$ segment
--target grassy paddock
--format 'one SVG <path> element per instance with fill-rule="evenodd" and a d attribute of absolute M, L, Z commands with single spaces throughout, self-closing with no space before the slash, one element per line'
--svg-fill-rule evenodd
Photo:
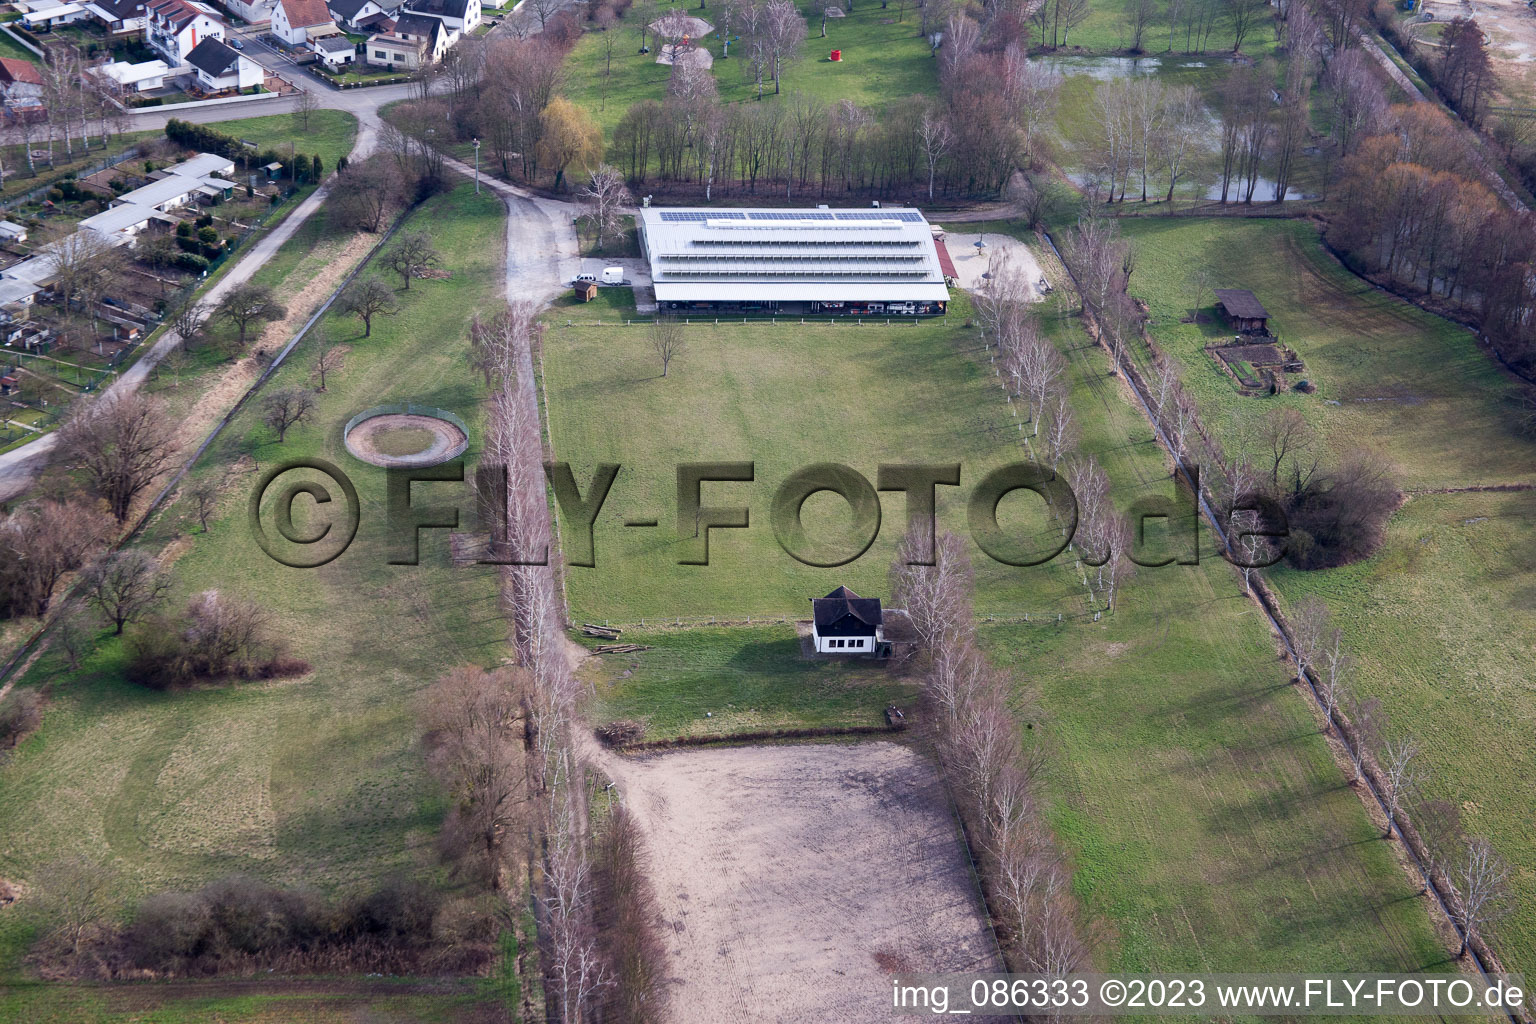
<path fill-rule="evenodd" d="M 1307 221 L 1136 218 L 1122 221 L 1123 233 L 1135 244 L 1137 261 L 1130 291 L 1150 304 L 1153 338 L 1181 363 L 1186 386 L 1200 402 L 1212 427 L 1231 434 L 1254 426 L 1271 409 L 1284 404 L 1298 408 L 1334 447 L 1360 443 L 1379 449 L 1392 464 L 1402 487 L 1446 487 L 1530 480 L 1530 443 L 1518 437 L 1508 405 L 1515 388 L 1464 328 L 1424 312 L 1350 274 L 1320 247 L 1316 227 Z M 1241 397 L 1202 347 L 1232 337 L 1207 304 L 1200 324 L 1180 322 L 1192 313 L 1188 274 L 1198 267 L 1211 267 L 1219 276 L 1216 287 L 1249 287 L 1272 314 L 1269 327 L 1307 363 L 1303 376 L 1319 388 L 1311 395 L 1293 392 L 1272 398 Z"/>
<path fill-rule="evenodd" d="M 1103 936 L 1094 960 L 1110 970 L 1450 970 L 1421 901 L 1333 760 L 1302 697 L 1293 692 L 1267 627 L 1205 535 L 1201 565 L 1144 568 L 1126 584 L 1117 612 L 1096 623 L 1080 620 L 1062 627 L 981 626 L 984 647 L 1039 694 L 1044 723 L 1030 734 L 1050 750 L 1049 816 L 1076 869 L 1076 893 Z M 1073 302 L 1061 292 L 1041 313 L 1046 332 L 1069 359 L 1072 404 L 1083 433 L 1080 449 L 1099 458 L 1122 510 L 1141 495 L 1171 491 L 1167 464 L 1145 421 L 1073 314 Z"/>
<path fill-rule="evenodd" d="M 622 640 L 650 645 L 654 649 L 631 655 L 603 655 L 589 661 L 583 675 L 595 688 L 586 713 L 595 722 L 634 718 L 645 723 L 647 740 L 693 735 L 715 735 L 784 728 L 829 728 L 883 725 L 883 709 L 891 702 L 906 704 L 916 697 L 916 680 L 882 662 L 854 659 L 806 658 L 792 626 L 767 626 L 747 628 L 625 631 Z"/>
<path fill-rule="evenodd" d="M 1123 223 L 1139 254 L 1132 291 L 1150 298 L 1156 339 L 1184 364 L 1187 382 L 1211 425 L 1251 424 L 1277 404 L 1295 405 L 1323 434 L 1330 449 L 1361 443 L 1383 452 L 1405 487 L 1435 488 L 1531 481 L 1531 444 L 1512 427 L 1513 385 L 1466 330 L 1375 289 L 1346 272 L 1319 247 L 1315 227 L 1301 222 L 1135 220 Z M 1536 847 L 1526 829 L 1522 781 L 1533 772 L 1528 742 L 1536 712 L 1526 680 L 1535 651 L 1520 637 L 1536 635 L 1530 599 L 1535 499 L 1525 493 L 1415 495 L 1390 521 L 1386 543 L 1374 558 L 1354 566 L 1304 573 L 1277 567 L 1268 578 L 1288 603 L 1312 594 L 1325 599 L 1359 663 L 1359 690 L 1382 700 L 1394 735 L 1413 733 L 1425 749 L 1425 791 L 1460 806 L 1466 831 L 1488 835 L 1511 863 L 1518 911 L 1498 926 L 1498 948 L 1515 970 L 1528 969 L 1536 952 L 1536 916 L 1528 910 L 1535 886 Z M 1252 288 L 1273 314 L 1272 327 L 1307 363 L 1306 376 L 1320 387 L 1316 395 L 1290 394 L 1270 399 L 1243 398 L 1200 349 L 1226 333 L 1213 323 L 1179 324 L 1190 309 L 1183 277 L 1196 266 L 1215 266 L 1231 276 L 1220 283 Z"/>
<path fill-rule="evenodd" d="M 808 600 L 844 583 L 873 597 L 888 591 L 886 575 L 904 524 L 903 497 L 886 494 L 879 538 L 856 562 L 820 569 L 799 563 L 779 549 L 768 517 L 773 493 L 791 472 L 814 463 L 839 462 L 853 467 L 874 483 L 879 463 L 962 462 L 961 488 L 938 488 L 943 528 L 966 531 L 964 496 L 992 468 L 1028 456 L 974 329 L 964 328 L 963 302 L 945 319 L 919 324 L 696 324 L 684 328 L 687 347 L 663 378 L 645 326 L 562 326 L 567 318 L 589 318 L 590 304 L 559 308 L 543 344 L 551 442 L 585 489 L 596 462 L 618 462 L 623 466 L 596 525 L 596 568 L 571 567 L 567 586 L 574 616 L 632 622 L 644 616 L 809 615 Z M 694 534 L 690 522 L 679 539 L 675 468 L 680 462 L 755 461 L 755 482 L 704 484 L 704 504 L 749 506 L 750 527 L 710 531 L 708 566 L 678 564 Z M 988 611 L 1080 614 L 1086 610 L 1084 591 L 1065 564 L 1019 569 L 979 558 L 982 607 Z M 803 507 L 807 533 L 841 550 L 852 519 L 843 500 L 822 492 Z M 1018 495 L 1005 499 L 1000 513 L 1005 525 L 1034 533 L 1045 526 L 1035 507 Z M 624 519 L 655 517 L 653 529 L 625 528 Z"/>
<path fill-rule="evenodd" d="M 53 684 L 44 727 L 20 747 L 0 778 L 0 831 L 7 835 L 8 871 L 19 873 L 68 852 L 96 858 L 117 875 L 117 893 L 128 905 L 154 890 L 194 886 L 234 871 L 331 893 L 355 892 L 396 873 L 439 878 L 434 836 L 443 809 L 438 789 L 422 768 L 413 700 L 447 665 L 463 662 L 494 664 L 505 649 L 494 580 L 486 571 L 450 569 L 441 536 L 424 544 L 422 566 L 386 565 L 383 471 L 354 462 L 342 449 L 341 426 L 359 408 L 407 398 L 454 410 L 476 425 L 483 390 L 466 366 L 465 327 L 471 311 L 500 297 L 503 205 L 465 185 L 414 212 L 412 223 L 432 233 L 452 276 L 414 285 L 398 317 L 379 322 L 367 343 L 345 321 L 327 325 L 352 345 L 344 370 L 330 378 L 313 421 L 294 429 L 283 446 L 260 420 L 259 402 L 244 411 L 193 471 L 222 482 L 225 489 L 210 533 L 199 533 L 189 507 L 173 503 L 157 517 L 143 543 L 178 555 L 173 606 L 212 586 L 259 600 L 273 616 L 275 630 L 315 671 L 297 680 L 232 685 L 172 694 L 148 693 L 121 680 L 124 646 L 108 639 L 80 674 L 66 674 L 53 656 L 43 658 L 20 685 Z M 345 555 L 317 571 L 285 568 L 264 555 L 253 541 L 244 513 L 256 470 L 302 455 L 326 458 L 349 473 L 361 495 L 362 529 Z M 21 915 L 0 916 L 0 973 L 14 973 L 28 937 Z M 304 386 L 320 342 L 313 337 L 298 348 L 268 387 Z"/>
<path fill-rule="evenodd" d="M 936 90 L 936 64 L 926 40 L 918 34 L 919 20 L 910 6 L 899 23 L 896 6 L 886 9 L 872 4 L 860 5 L 845 18 L 828 20 L 826 38 L 820 38 L 820 8 L 810 5 L 802 7 L 808 18 L 808 37 L 801 57 L 789 64 L 782 76 L 782 93 L 798 92 L 817 97 L 829 104 L 845 98 L 874 109 Z M 638 11 L 632 8 L 615 29 L 611 74 L 604 97 L 605 40 L 601 31 L 586 32 L 566 60 L 567 80 L 563 93 L 593 116 L 611 142 L 612 130 L 631 103 L 646 99 L 664 100 L 671 68 L 655 63 L 656 52 L 639 54 Z M 730 58 L 724 58 L 722 42 L 717 31 L 702 41 L 715 59 L 712 71 L 723 101 L 752 100 L 757 90 L 748 74 L 747 63 L 733 47 Z M 763 102 L 774 102 L 772 81 L 766 83 Z M 842 48 L 844 60 L 834 63 L 829 58 L 830 50 Z M 711 21 L 710 10 L 687 12 Z"/>

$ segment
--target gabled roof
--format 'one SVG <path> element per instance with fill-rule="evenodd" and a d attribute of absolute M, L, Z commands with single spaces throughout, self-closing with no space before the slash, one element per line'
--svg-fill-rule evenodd
<path fill-rule="evenodd" d="M 333 25 L 333 20 L 324 0 L 278 0 L 290 27 L 295 28 Z"/>
<path fill-rule="evenodd" d="M 399 36 L 420 36 L 434 41 L 437 33 L 443 31 L 444 27 L 443 22 L 438 18 L 417 13 L 404 12 L 396 20 L 393 32 Z"/>
<path fill-rule="evenodd" d="M 43 85 L 43 80 L 39 70 L 33 62 L 11 58 L 0 58 L 0 82 L 8 83 L 21 83 Z"/>
<path fill-rule="evenodd" d="M 219 40 L 211 37 L 202 40 L 188 54 L 186 58 L 188 63 L 212 77 L 220 77 L 239 61 L 239 54 Z"/>
<path fill-rule="evenodd" d="M 358 27 L 374 31 L 387 33 L 393 31 L 396 22 L 386 13 L 375 13 L 365 17 L 356 23 Z"/>
<path fill-rule="evenodd" d="M 849 617 L 872 628 L 880 625 L 884 621 L 879 598 L 862 598 L 844 586 L 839 586 L 825 597 L 812 599 L 814 624 L 819 627 L 833 625 Z"/>
<path fill-rule="evenodd" d="M 1232 316 L 1245 319 L 1261 319 L 1268 318 L 1268 313 L 1252 291 L 1244 289 L 1214 289 L 1217 302 Z"/>
<path fill-rule="evenodd" d="M 365 6 L 375 0 L 328 0 L 327 7 L 334 16 L 344 21 L 352 22 Z M 393 2 L 393 0 L 386 0 L 386 2 Z"/>
<path fill-rule="evenodd" d="M 145 7 L 145 0 L 94 0 L 86 5 L 88 9 L 98 8 L 113 20 L 124 20 L 143 15 Z"/>
<path fill-rule="evenodd" d="M 469 4 L 469 0 L 408 0 L 406 7 L 407 13 L 417 13 L 463 20 L 467 18 Z"/>
<path fill-rule="evenodd" d="M 200 16 L 214 17 L 210 11 L 187 0 L 149 0 L 146 6 L 146 11 L 155 16 L 166 20 L 178 30 Z"/>

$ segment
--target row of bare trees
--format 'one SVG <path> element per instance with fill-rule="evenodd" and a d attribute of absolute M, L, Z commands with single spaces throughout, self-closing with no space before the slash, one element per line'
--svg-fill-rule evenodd
<path fill-rule="evenodd" d="M 564 1024 L 590 1019 L 599 1003 L 611 997 L 617 968 L 601 942 L 597 921 L 598 867 L 589 832 L 587 783 L 572 733 L 577 686 L 566 648 L 562 595 L 554 569 L 537 407 L 531 376 L 531 353 L 542 331 L 534 303 L 517 303 L 491 316 L 476 316 L 471 325 L 471 363 L 490 387 L 485 450 L 479 479 L 481 520 L 491 533 L 490 557 L 500 562 L 502 605 L 508 618 L 522 685 L 518 703 L 521 714 L 530 827 L 537 838 L 530 853 L 541 867 L 535 887 L 547 1000 L 554 1016 Z"/>
<path fill-rule="evenodd" d="M 1299 677 L 1310 682 L 1325 713 L 1325 728 L 1339 737 L 1350 758 L 1355 785 L 1373 784 L 1384 808 L 1386 837 L 1397 834 L 1413 847 L 1430 877 L 1445 899 L 1463 935 L 1458 955 L 1466 955 L 1470 944 L 1485 938 L 1483 930 L 1513 908 L 1508 866 L 1485 836 L 1465 833 L 1457 803 L 1429 796 L 1423 748 L 1411 733 L 1393 729 L 1380 700 L 1359 695 L 1354 687 L 1357 663 L 1344 647 L 1342 630 L 1333 624 L 1328 606 L 1317 597 L 1300 600 L 1287 616 Z"/>
<path fill-rule="evenodd" d="M 1024 744 L 1021 717 L 1033 717 L 1033 704 L 1016 678 L 988 662 L 976 646 L 972 606 L 974 579 L 963 541 L 951 533 L 938 537 L 909 531 L 891 568 L 893 598 L 908 609 L 925 658 L 924 698 L 934 711 L 938 755 L 955 791 L 1012 969 L 1060 976 L 1080 967 L 1087 951 L 1076 921 L 1070 871 L 1043 821 L 1038 791 L 1044 765 L 1040 746 Z"/>
<path fill-rule="evenodd" d="M 85 74 L 86 62 L 73 46 L 50 47 L 48 59 L 36 65 L 43 82 L 38 101 L 43 111 L 36 114 L 23 110 L 16 119 L 14 126 L 4 129 L 5 141 L 21 143 L 27 174 L 37 174 L 38 153 L 43 152 L 47 166 L 52 168 L 60 157 L 67 163 L 90 151 L 94 145 L 105 150 L 113 135 L 125 131 L 130 117 L 116 96 L 112 84 L 94 75 Z M 5 174 L 15 172 L 0 160 L 0 186 L 4 183 Z M 46 145 L 46 152 L 34 148 L 40 144 Z"/>

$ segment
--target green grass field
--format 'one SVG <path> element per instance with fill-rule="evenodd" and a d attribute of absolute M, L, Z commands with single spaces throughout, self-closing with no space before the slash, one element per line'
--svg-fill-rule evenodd
<path fill-rule="evenodd" d="M 624 622 L 671 616 L 808 615 L 808 600 L 843 584 L 874 597 L 887 591 L 886 575 L 905 522 L 902 496 L 886 495 L 879 537 L 864 555 L 842 567 L 818 568 L 799 563 L 779 549 L 768 517 L 774 492 L 791 472 L 811 464 L 836 461 L 853 467 L 874 483 L 879 463 L 962 462 L 961 488 L 938 488 L 943 528 L 966 530 L 964 495 L 991 468 L 1026 457 L 1015 422 L 960 305 L 943 319 L 913 325 L 760 323 L 686 326 L 686 348 L 663 379 L 645 326 L 563 326 L 566 319 L 592 317 L 591 304 L 562 306 L 552 313 L 543 353 L 551 439 L 558 459 L 570 461 L 584 489 L 596 462 L 618 462 L 623 466 L 596 525 L 596 568 L 571 567 L 567 587 L 573 616 Z M 749 506 L 750 528 L 710 531 L 709 566 L 677 564 L 692 541 L 692 522 L 680 541 L 676 509 L 676 465 L 711 460 L 756 462 L 755 482 L 704 484 L 704 504 Z M 1029 569 L 978 563 L 983 611 L 1081 614 L 1088 609 L 1081 584 L 1059 564 Z M 804 505 L 808 534 L 840 545 L 851 520 L 846 502 L 823 492 Z M 1045 525 L 1022 496 L 1005 499 L 1001 514 L 1005 525 L 1034 531 Z M 625 528 L 625 518 L 657 518 L 655 529 Z"/>
<path fill-rule="evenodd" d="M 1356 279 L 1320 249 L 1313 226 L 1300 222 L 1137 219 L 1122 224 L 1138 248 L 1133 291 L 1150 300 L 1156 340 L 1180 359 L 1209 425 L 1250 424 L 1278 403 L 1295 404 L 1324 435 L 1328 446 L 1367 445 L 1384 453 L 1403 487 L 1428 489 L 1531 481 L 1531 442 L 1512 427 L 1514 386 L 1466 329 L 1427 314 Z M 1289 603 L 1311 594 L 1325 599 L 1359 663 L 1359 690 L 1382 700 L 1394 734 L 1413 733 L 1425 749 L 1425 793 L 1460 805 L 1466 831 L 1488 835 L 1510 862 L 1519 910 L 1497 927 L 1499 950 L 1515 970 L 1528 969 L 1536 955 L 1536 918 L 1528 909 L 1536 884 L 1536 846 L 1529 835 L 1523 781 L 1533 773 L 1528 742 L 1536 711 L 1528 682 L 1534 651 L 1526 637 L 1536 635 L 1530 588 L 1533 499 L 1525 493 L 1415 494 L 1391 521 L 1383 550 L 1365 563 L 1307 574 L 1277 567 L 1268 578 Z M 1189 305 L 1183 275 L 1201 265 L 1227 270 L 1232 286 L 1253 288 L 1273 315 L 1272 328 L 1302 356 L 1319 393 L 1263 399 L 1241 398 L 1199 347 L 1225 333 L 1213 324 L 1179 324 Z"/>
<path fill-rule="evenodd" d="M 280 114 L 214 123 L 209 126 L 239 138 L 255 142 L 259 150 L 272 149 L 287 156 L 291 146 L 296 153 L 321 156 L 326 174 L 335 171 L 339 157 L 350 153 L 356 137 L 357 121 L 355 116 L 344 111 L 321 109 L 311 113 L 308 128 L 304 126 L 297 114 Z"/>
<path fill-rule="evenodd" d="M 1202 565 L 1142 569 L 1128 582 L 1114 614 L 1100 621 L 1034 629 L 982 625 L 985 647 L 1039 692 L 1051 764 L 1050 819 L 1076 870 L 1076 893 L 1105 936 L 1095 961 L 1109 970 L 1450 970 L 1421 901 L 1334 762 L 1303 698 L 1291 689 L 1268 628 L 1241 590 L 1240 578 L 1214 555 L 1208 534 L 1202 541 Z M 1142 494 L 1170 492 L 1167 466 L 1144 418 L 1108 370 L 1108 357 L 1087 339 L 1061 291 L 1043 314 L 1046 331 L 1070 360 L 1073 407 L 1083 432 L 1081 450 L 1094 453 L 1109 475 L 1116 503 L 1123 509 Z"/>
<path fill-rule="evenodd" d="M 918 17 L 910 8 L 899 23 L 897 9 L 861 4 L 846 18 L 828 20 L 826 38 L 820 38 L 820 8 L 805 4 L 809 35 L 799 59 L 791 63 L 782 76 L 782 93 L 801 92 L 831 104 L 845 98 L 866 107 L 881 108 L 916 95 L 931 95 L 936 88 L 936 62 L 925 39 L 918 34 Z M 605 32 L 586 32 L 566 61 L 567 78 L 563 93 L 593 116 L 611 143 L 613 128 L 630 104 L 645 99 L 664 99 L 671 68 L 655 63 L 656 51 L 639 55 L 638 8 L 633 10 L 609 32 L 615 34 L 611 71 L 604 95 Z M 718 31 L 703 41 L 715 60 L 712 70 L 722 100 L 744 101 L 756 97 L 756 88 L 747 71 L 747 62 L 734 51 L 725 59 Z M 843 49 L 842 62 L 829 61 L 830 50 Z M 688 12 L 710 21 L 709 10 Z M 769 80 L 764 97 L 766 103 L 774 92 Z"/>
<path fill-rule="evenodd" d="M 1337 767 L 1303 699 L 1291 690 L 1267 629 L 1207 540 L 1202 567 L 1143 569 L 1126 590 L 1120 611 L 1098 623 L 981 625 L 985 647 L 1041 697 L 1044 740 L 1051 748 L 1050 818 L 1076 869 L 1078 893 L 1097 933 L 1096 963 L 1123 970 L 1449 969 L 1424 907 Z M 741 326 L 693 328 L 689 348 L 665 381 L 655 376 L 640 328 L 553 328 L 545 339 L 545 361 L 555 453 L 577 463 L 578 477 L 597 459 L 750 457 L 777 467 L 818 439 L 836 439 L 834 455 L 865 469 L 870 436 L 920 458 L 945 434 L 965 438 L 963 457 L 988 458 L 984 417 L 1009 417 L 1001 392 L 990 386 L 959 317 L 918 328 Z M 642 718 L 652 736 L 802 724 L 859 723 L 879 714 L 887 684 L 876 667 L 805 663 L 786 626 L 731 629 L 626 630 L 622 639 L 655 645 L 636 655 L 608 656 L 586 670 L 594 688 L 590 718 Z M 599 569 L 569 571 L 574 617 L 631 613 L 663 603 L 756 598 L 804 618 L 804 598 L 843 579 L 859 591 L 883 595 L 886 554 L 820 575 L 775 566 L 771 535 L 757 525 L 766 490 L 720 484 L 722 497 L 751 494 L 753 529 L 718 533 L 711 545 L 724 570 L 687 577 L 661 560 L 632 570 L 625 557 L 605 569 L 604 545 L 638 556 L 665 553 L 670 480 L 637 482 L 645 498 L 635 503 L 622 472 L 610 497 L 614 525 L 598 531 Z M 1107 359 L 1089 344 L 1060 290 L 1043 312 L 1045 328 L 1070 359 L 1074 404 L 1088 450 L 1104 463 L 1122 506 L 1145 493 L 1170 493 L 1169 475 L 1147 425 L 1106 372 Z M 1022 609 L 1043 598 L 1083 608 L 1082 589 L 1069 563 L 1003 573 L 975 550 L 982 610 Z M 618 520 L 655 512 L 663 521 L 656 539 L 632 541 Z M 881 381 L 903 382 L 888 402 Z"/>
<path fill-rule="evenodd" d="M 1095 0 L 1085 21 L 1070 33 L 1067 42 L 1071 48 L 1100 53 L 1125 51 L 1132 43 L 1128 14 L 1132 7 L 1132 0 Z M 1246 57 L 1261 57 L 1273 53 L 1276 45 L 1274 22 L 1268 9 L 1264 9 L 1252 22 L 1241 51 Z M 1231 13 L 1222 7 L 1207 40 L 1206 53 L 1217 55 L 1232 52 L 1235 33 Z M 1143 36 L 1142 51 L 1152 55 L 1162 54 L 1169 49 L 1169 26 L 1165 11 L 1150 24 Z M 1172 49 L 1175 54 L 1182 54 L 1187 46 L 1185 26 L 1182 19 L 1173 34 Z M 1030 40 L 1038 46 L 1040 42 L 1037 26 Z"/>
<path fill-rule="evenodd" d="M 625 630 L 622 640 L 653 646 L 635 655 L 608 655 L 588 661 L 582 675 L 595 688 L 586 715 L 596 723 L 632 718 L 645 723 L 647 740 L 689 735 L 715 735 L 782 728 L 813 728 L 884 725 L 883 710 L 891 702 L 907 705 L 916 697 L 917 680 L 881 662 L 858 659 L 806 658 L 792 626 L 777 626 L 645 631 Z"/>
<path fill-rule="evenodd" d="M 1529 443 L 1518 436 L 1507 406 L 1515 390 L 1467 329 L 1421 311 L 1350 274 L 1320 247 L 1316 228 L 1309 221 L 1135 218 L 1121 221 L 1123 232 L 1135 245 L 1137 262 L 1130 291 L 1150 304 L 1153 338 L 1181 363 L 1186 387 L 1198 398 L 1213 427 L 1231 439 L 1279 404 L 1295 406 L 1336 446 L 1363 444 L 1377 449 L 1393 464 L 1400 486 L 1412 488 L 1504 483 L 1531 480 Z M 1270 329 L 1307 364 L 1303 376 L 1319 388 L 1314 394 L 1290 393 L 1270 399 L 1241 397 L 1202 347 L 1231 337 L 1207 302 L 1200 325 L 1179 322 L 1191 313 L 1190 271 L 1209 266 L 1219 275 L 1215 287 L 1251 288 L 1271 314 Z"/>
<path fill-rule="evenodd" d="M 206 536 L 183 505 L 173 504 L 156 518 L 143 543 L 176 554 L 174 604 L 207 587 L 225 588 L 261 602 L 273 614 L 275 630 L 315 671 L 297 680 L 231 685 L 179 693 L 150 693 L 122 681 L 123 646 L 109 640 L 79 674 L 64 674 L 54 656 L 45 656 L 20 685 L 53 684 L 44 726 L 20 747 L 0 778 L 0 831 L 7 835 L 7 872 L 18 872 L 68 852 L 98 859 L 115 872 L 125 904 L 165 888 L 190 887 L 233 871 L 334 893 L 355 891 L 394 873 L 439 877 L 433 841 L 442 806 L 417 744 L 413 697 L 449 664 L 496 662 L 505 647 L 494 579 L 485 571 L 450 569 L 442 536 L 424 543 L 422 566 L 387 566 L 382 471 L 355 462 L 341 448 L 341 426 L 354 412 L 376 403 L 412 399 L 455 410 L 476 424 L 482 389 L 465 364 L 465 326 L 472 310 L 499 299 L 503 206 L 465 186 L 430 201 L 412 216 L 443 251 L 449 279 L 417 282 L 398 317 L 378 322 L 367 343 L 340 322 L 334 336 L 352 338 L 344 370 L 331 378 L 312 422 L 297 427 L 280 447 L 255 406 L 246 408 L 195 469 L 225 485 L 218 514 Z M 245 511 L 257 467 L 316 454 L 345 469 L 362 495 L 362 528 L 347 554 L 319 570 L 286 569 L 263 554 L 253 541 Z M 14 974 L 29 934 L 22 916 L 0 916 L 0 974 Z M 305 341 L 267 387 L 304 386 L 318 342 Z"/>
<path fill-rule="evenodd" d="M 1413 734 L 1424 749 L 1423 786 L 1425 794 L 1459 806 L 1465 831 L 1488 836 L 1511 865 L 1514 913 L 1494 926 L 1495 946 L 1513 970 L 1531 971 L 1536 959 L 1536 840 L 1531 836 L 1528 780 L 1536 776 L 1536 762 L 1528 739 L 1536 728 L 1536 700 L 1531 687 L 1531 667 L 1536 655 L 1536 589 L 1536 496 L 1526 492 L 1415 496 L 1392 520 L 1383 550 L 1368 562 L 1323 572 L 1271 571 L 1270 579 L 1290 602 L 1312 594 L 1325 600 L 1359 662 L 1357 689 L 1384 702 L 1393 735 Z"/>
<path fill-rule="evenodd" d="M 117 986 L 0 985 L 0 1019 L 41 1024 L 137 1024 L 151 1020 L 156 1024 L 285 1024 L 296 1020 L 311 1024 L 350 1024 L 359 1020 L 381 1020 L 428 1024 L 504 1020 L 493 989 L 485 982 L 435 979 L 424 984 L 392 979 L 361 981 L 239 981 L 222 982 L 164 982 Z"/>

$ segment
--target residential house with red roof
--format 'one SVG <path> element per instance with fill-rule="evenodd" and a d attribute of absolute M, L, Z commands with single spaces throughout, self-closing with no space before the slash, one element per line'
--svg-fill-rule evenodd
<path fill-rule="evenodd" d="M 272 11 L 271 24 L 272 34 L 285 43 L 296 48 L 305 46 L 310 40 L 340 34 L 341 30 L 335 24 L 324 0 L 279 0 Z"/>

